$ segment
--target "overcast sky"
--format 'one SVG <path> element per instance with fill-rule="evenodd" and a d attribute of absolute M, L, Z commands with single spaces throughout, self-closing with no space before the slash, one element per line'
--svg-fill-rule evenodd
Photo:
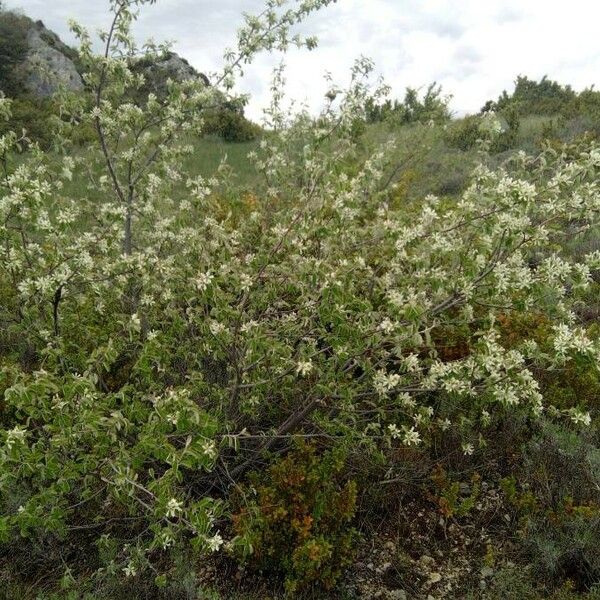
<path fill-rule="evenodd" d="M 370 56 L 396 95 L 401 96 L 406 86 L 419 87 L 436 80 L 453 97 L 452 108 L 459 113 L 478 111 L 486 99 L 497 97 L 503 89 L 509 88 L 518 73 L 538 79 L 545 74 L 580 89 L 600 82 L 600 0 L 338 0 L 334 4 L 309 19 L 302 30 L 319 36 L 319 48 L 312 52 L 293 50 L 286 57 L 289 94 L 316 107 L 321 103 L 325 89 L 322 76 L 328 70 L 340 84 L 347 81 L 350 66 L 357 56 Z M 156 5 L 144 8 L 136 28 L 136 36 L 141 40 L 151 37 L 158 41 L 169 40 L 175 42 L 174 49 L 199 69 L 210 72 L 218 69 L 224 47 L 232 45 L 242 12 L 259 12 L 264 0 L 158 0 Z M 71 17 L 92 28 L 106 27 L 108 0 L 7 0 L 8 7 L 21 9 L 34 19 L 41 19 L 68 43 L 74 42 L 65 23 Z M 268 86 L 272 67 L 281 58 L 263 56 L 248 70 L 240 88 L 254 96 L 248 113 L 257 119 L 268 100 Z"/>

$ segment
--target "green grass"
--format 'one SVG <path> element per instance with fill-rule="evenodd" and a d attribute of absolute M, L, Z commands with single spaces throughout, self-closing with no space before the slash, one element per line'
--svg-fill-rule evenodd
<path fill-rule="evenodd" d="M 191 176 L 211 177 L 225 158 L 235 176 L 235 184 L 244 189 L 253 188 L 259 182 L 259 177 L 248 158 L 249 152 L 257 150 L 259 142 L 255 140 L 250 142 L 226 142 L 215 136 L 208 136 L 194 142 L 194 152 L 184 161 L 183 170 Z"/>
<path fill-rule="evenodd" d="M 207 136 L 201 139 L 193 138 L 187 140 L 194 148 L 193 153 L 185 157 L 182 164 L 182 171 L 185 175 L 185 179 L 177 184 L 174 191 L 175 195 L 184 195 L 187 179 L 199 176 L 210 178 L 215 174 L 223 161 L 228 165 L 231 174 L 227 183 L 241 190 L 247 190 L 256 189 L 261 179 L 248 157 L 249 152 L 258 149 L 259 140 L 248 142 L 226 142 L 215 136 Z M 89 187 L 89 179 L 84 176 L 66 183 L 64 190 L 65 196 L 73 198 L 87 197 L 95 192 Z M 85 159 L 88 154 L 87 148 L 80 148 L 74 152 L 76 157 Z M 27 161 L 28 155 L 20 155 L 16 164 Z M 105 172 L 101 169 L 95 173 L 95 178 Z"/>
<path fill-rule="evenodd" d="M 403 196 L 410 200 L 422 198 L 429 194 L 444 196 L 454 196 L 461 192 L 468 183 L 468 177 L 479 158 L 476 149 L 464 151 L 449 146 L 446 142 L 445 127 L 441 125 L 429 126 L 417 124 L 397 126 L 385 122 L 367 125 L 360 144 L 366 153 L 391 140 L 395 141 L 395 148 L 389 157 L 391 170 L 398 168 L 395 180 L 400 182 L 404 188 Z M 246 191 L 259 192 L 264 181 L 248 157 L 249 152 L 259 150 L 259 140 L 247 142 L 227 142 L 216 136 L 188 138 L 194 149 L 193 153 L 183 159 L 182 170 L 189 177 L 201 176 L 207 178 L 213 177 L 224 160 L 229 168 L 228 185 Z M 558 137 L 569 137 L 569 132 L 576 127 L 568 122 L 559 123 L 556 117 L 530 116 L 522 119 L 514 148 L 492 157 L 492 162 L 499 164 L 518 149 L 533 154 L 538 148 L 543 135 L 549 133 Z M 90 194 L 86 179 L 72 182 L 65 188 L 65 194 L 74 197 Z M 176 186 L 175 193 L 183 192 L 185 185 L 185 180 Z M 83 147 L 78 154 L 85 157 L 86 151 Z"/>

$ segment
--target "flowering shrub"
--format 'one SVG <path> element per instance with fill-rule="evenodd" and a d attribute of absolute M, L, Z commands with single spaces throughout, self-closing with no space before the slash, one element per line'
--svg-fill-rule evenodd
<path fill-rule="evenodd" d="M 253 473 L 250 478 L 251 486 L 243 491 L 240 499 L 241 509 L 233 518 L 240 546 L 252 562 L 265 569 L 280 569 L 285 575 L 286 588 L 290 593 L 317 584 L 329 589 L 333 586 L 344 568 L 349 565 L 352 558 L 356 531 L 348 525 L 354 514 L 357 490 L 355 482 L 351 481 L 341 484 L 340 475 L 344 465 L 343 457 L 339 451 L 318 456 L 315 446 L 301 443 L 284 458 L 274 463 L 265 474 Z"/>
<path fill-rule="evenodd" d="M 300 110 L 294 117 L 283 103 L 283 70 L 275 72 L 273 102 L 266 115 L 268 132 L 251 158 L 264 183 L 234 212 L 236 192 L 224 163 L 211 178 L 191 177 L 181 171 L 181 158 L 190 151 L 181 132 L 202 130 L 203 111 L 214 101 L 230 100 L 233 77 L 257 51 L 315 42 L 289 36 L 290 27 L 329 1 L 303 0 L 287 11 L 279 0 L 270 0 L 262 18 L 249 17 L 239 36 L 239 52 L 227 52 L 224 70 L 209 87 L 194 81 L 171 85 L 167 102 L 150 97 L 144 107 L 123 100 L 142 81 L 127 68 L 138 51 L 129 36 L 132 3 L 116 1 L 113 28 L 104 35 L 105 54 L 96 56 L 87 33 L 77 26 L 90 94 L 62 99 L 61 155 L 36 150 L 15 161 L 21 140 L 13 132 L 0 136 L 0 388 L 3 392 L 0 439 L 0 539 L 9 549 L 44 540 L 48 531 L 58 549 L 87 531 L 91 571 L 130 579 L 162 568 L 176 552 L 203 553 L 229 546 L 222 519 L 231 481 L 237 483 L 272 448 L 300 432 L 329 439 L 345 438 L 349 450 L 360 457 L 392 445 L 424 448 L 447 430 L 459 439 L 465 455 L 483 446 L 491 418 L 520 414 L 588 427 L 597 408 L 576 398 L 553 407 L 544 396 L 545 376 L 584 360 L 596 366 L 600 355 L 598 335 L 578 322 L 577 310 L 600 266 L 600 252 L 574 256 L 565 249 L 570 239 L 597 226 L 600 203 L 600 147 L 586 140 L 532 157 L 521 154 L 499 169 L 487 167 L 485 150 L 465 192 L 451 201 L 430 195 L 409 206 L 395 199 L 392 141 L 367 154 L 357 147 L 357 123 L 363 123 L 366 100 L 384 93 L 382 86 L 370 90 L 371 61 L 358 60 L 345 91 L 331 83 L 330 100 L 317 117 Z M 315 563 L 326 565 L 335 580 L 334 549 L 317 536 L 290 561 L 297 582 L 315 580 Z M 72 130 L 81 127 L 95 128 L 97 144 L 84 155 L 69 152 Z M 541 341 L 538 328 L 507 335 L 506 314 L 515 322 L 534 311 L 547 326 Z M 487 148 L 499 132 L 494 118 L 486 118 Z M 10 115 L 10 102 L 1 99 L 0 119 Z M 50 554 L 41 554 L 39 568 L 47 572 Z"/>

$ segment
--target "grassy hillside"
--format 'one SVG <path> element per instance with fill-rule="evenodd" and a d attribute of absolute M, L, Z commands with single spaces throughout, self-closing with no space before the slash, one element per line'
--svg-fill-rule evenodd
<path fill-rule="evenodd" d="M 482 158 L 476 146 L 464 150 L 453 144 L 448 133 L 462 126 L 464 119 L 456 119 L 442 125 L 411 124 L 399 125 L 387 122 L 366 125 L 358 144 L 359 150 L 366 155 L 376 147 L 387 142 L 394 142 L 395 148 L 390 153 L 390 161 L 394 163 L 393 178 L 402 192 L 410 199 L 422 198 L 428 194 L 455 196 L 465 189 L 474 166 Z M 243 190 L 256 190 L 265 184 L 247 155 L 259 149 L 260 140 L 243 143 L 231 143 L 214 136 L 190 140 L 195 150 L 185 161 L 185 171 L 193 176 L 200 175 L 207 178 L 213 175 L 224 160 L 231 169 L 233 184 Z M 521 119 L 519 130 L 510 148 L 492 154 L 489 158 L 490 163 L 497 167 L 518 151 L 530 153 L 539 152 L 545 144 L 556 144 L 571 142 L 584 135 L 596 136 L 600 123 L 580 117 L 567 118 L 554 116 L 530 115 Z M 262 138 L 268 141 L 270 135 L 266 131 Z"/>

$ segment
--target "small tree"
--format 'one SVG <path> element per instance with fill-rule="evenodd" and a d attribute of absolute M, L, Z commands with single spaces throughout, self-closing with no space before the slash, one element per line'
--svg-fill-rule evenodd
<path fill-rule="evenodd" d="M 130 256 L 135 246 L 133 227 L 134 216 L 142 219 L 143 215 L 154 210 L 152 206 L 158 195 L 164 196 L 180 176 L 178 166 L 183 155 L 191 152 L 191 147 L 182 141 L 182 136 L 189 131 L 200 133 L 203 127 L 203 117 L 206 113 L 239 102 L 232 94 L 235 79 L 260 51 L 285 50 L 292 44 L 313 48 L 315 39 L 290 35 L 291 28 L 319 8 L 329 4 L 334 0 L 301 0 L 293 8 L 284 10 L 285 1 L 268 0 L 263 12 L 257 16 L 245 15 L 245 24 L 238 32 L 237 49 L 226 51 L 222 71 L 213 75 L 210 86 L 201 78 L 183 82 L 167 81 L 167 95 L 162 99 L 151 93 L 143 107 L 130 101 L 135 91 L 144 85 L 143 75 L 132 68 L 133 62 L 158 60 L 169 48 L 148 43 L 142 48 L 137 47 L 131 36 L 131 26 L 137 15 L 136 8 L 148 4 L 154 4 L 156 0 L 111 0 L 113 19 L 109 30 L 101 34 L 104 50 L 100 57 L 94 53 L 90 36 L 85 29 L 74 23 L 72 28 L 81 41 L 80 60 L 86 72 L 84 79 L 93 96 L 91 104 L 82 100 L 74 105 L 76 122 L 90 122 L 94 126 L 116 206 L 123 210 L 123 253 Z M 151 180 L 154 194 L 146 194 Z"/>
<path fill-rule="evenodd" d="M 427 87 L 425 94 L 420 94 L 419 89 L 407 87 L 403 101 L 387 99 L 380 103 L 373 98 L 368 98 L 365 105 L 367 122 L 377 122 L 389 119 L 394 120 L 401 124 L 422 123 L 444 123 L 450 120 L 451 114 L 449 107 L 451 96 L 443 95 L 441 87 L 434 82 Z"/>

